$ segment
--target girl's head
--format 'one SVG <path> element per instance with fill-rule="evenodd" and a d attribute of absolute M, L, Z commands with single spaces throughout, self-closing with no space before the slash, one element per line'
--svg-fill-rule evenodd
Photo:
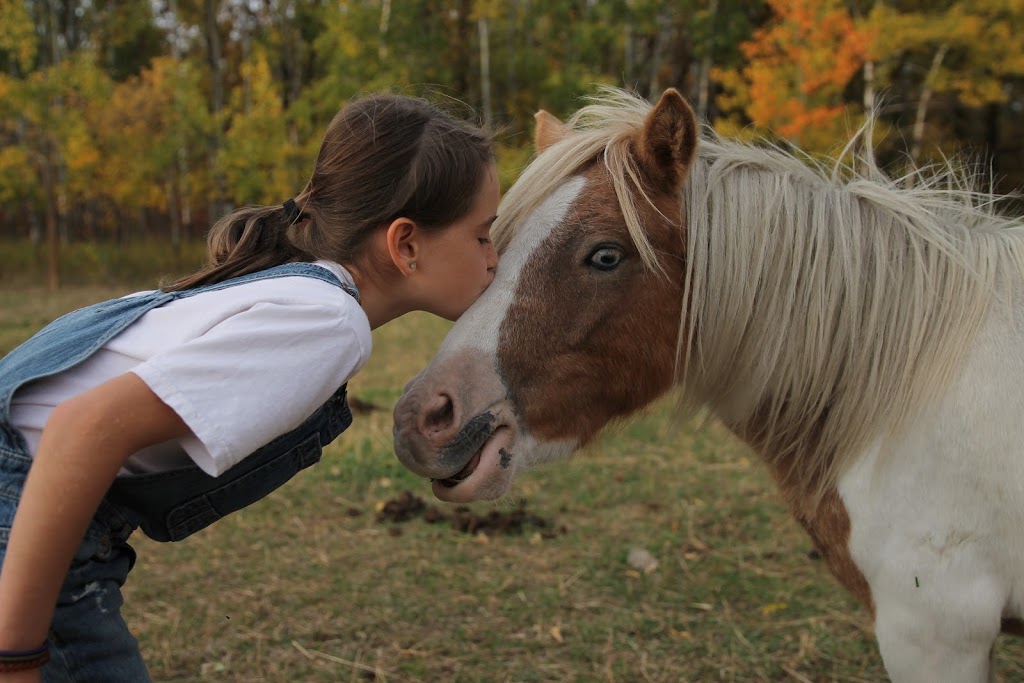
<path fill-rule="evenodd" d="M 416 254 L 403 253 L 402 226 L 413 227 L 426 242 L 439 242 L 476 208 L 482 192 L 495 177 L 492 136 L 423 99 L 391 94 L 365 96 L 348 104 L 334 117 L 323 138 L 310 180 L 294 199 L 301 213 L 295 223 L 282 205 L 242 208 L 229 214 L 213 225 L 208 238 L 208 265 L 200 272 L 175 283 L 167 289 L 176 290 L 217 282 L 291 261 L 332 260 L 359 271 L 366 277 L 383 280 L 415 270 Z M 398 220 L 398 234 L 382 242 L 373 236 L 393 232 Z"/>

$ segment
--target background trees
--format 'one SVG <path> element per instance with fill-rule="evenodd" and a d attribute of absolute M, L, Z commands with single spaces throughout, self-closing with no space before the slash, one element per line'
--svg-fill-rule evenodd
<path fill-rule="evenodd" d="M 963 152 L 985 161 L 998 190 L 1009 191 L 1024 183 L 1024 32 L 1024 0 L 919 1 L 825 0 L 671 0 L 125 0 L 116 3 L 79 0 L 0 0 L 0 238 L 28 238 L 56 250 L 65 241 L 161 239 L 172 245 L 202 236 L 214 217 L 235 204 L 281 202 L 302 186 L 322 131 L 339 106 L 355 95 L 383 88 L 428 95 L 466 113 L 472 110 L 501 130 L 503 178 L 510 182 L 528 156 L 532 112 L 541 107 L 566 115 L 600 84 L 622 85 L 654 97 L 667 85 L 681 88 L 706 120 L 728 134 L 768 134 L 817 154 L 833 150 L 873 107 L 880 117 L 879 159 L 897 166 Z"/>

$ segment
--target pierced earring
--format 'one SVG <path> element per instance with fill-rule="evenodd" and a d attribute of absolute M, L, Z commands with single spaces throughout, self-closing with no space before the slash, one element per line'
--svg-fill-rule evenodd
<path fill-rule="evenodd" d="M 409 267 L 412 271 L 413 270 L 416 268 L 416 264 L 414 261 L 409 263 Z"/>

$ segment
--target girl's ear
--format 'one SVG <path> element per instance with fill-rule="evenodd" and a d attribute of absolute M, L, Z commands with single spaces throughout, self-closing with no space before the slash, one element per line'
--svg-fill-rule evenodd
<path fill-rule="evenodd" d="M 417 225 L 409 219 L 401 217 L 396 219 L 386 228 L 386 242 L 389 255 L 394 264 L 403 275 L 407 276 L 415 270 L 415 263 L 419 253 L 419 230 Z"/>

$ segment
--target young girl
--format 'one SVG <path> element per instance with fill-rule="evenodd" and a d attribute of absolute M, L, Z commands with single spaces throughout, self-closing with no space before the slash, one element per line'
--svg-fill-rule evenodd
<path fill-rule="evenodd" d="M 320 457 L 321 450 L 351 423 L 344 388 L 369 358 L 372 329 L 412 310 L 425 310 L 454 321 L 492 281 L 498 259 L 488 237 L 500 194 L 489 136 L 418 99 L 384 94 L 366 97 L 346 106 L 329 125 L 307 187 L 280 206 L 240 209 L 220 220 L 210 232 L 208 267 L 168 287 L 94 305 L 60 318 L 0 361 L 0 681 L 149 681 L 137 644 L 120 616 L 121 587 L 136 558 L 126 539 L 137 526 L 158 541 L 176 541 L 261 498 Z"/>

